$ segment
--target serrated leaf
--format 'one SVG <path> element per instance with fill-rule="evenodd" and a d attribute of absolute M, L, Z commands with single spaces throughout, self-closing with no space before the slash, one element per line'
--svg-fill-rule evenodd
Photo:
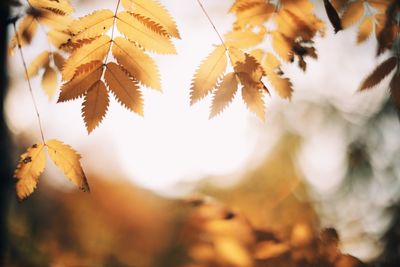
<path fill-rule="evenodd" d="M 27 70 L 28 76 L 30 78 L 36 76 L 41 68 L 43 68 L 49 64 L 49 57 L 50 55 L 48 51 L 45 51 L 41 53 L 32 61 Z"/>
<path fill-rule="evenodd" d="M 43 74 L 42 81 L 41 83 L 44 90 L 50 99 L 51 98 L 53 97 L 56 91 L 57 83 L 57 74 L 55 70 L 51 67 L 47 66 L 44 73 Z"/>
<path fill-rule="evenodd" d="M 264 105 L 263 94 L 260 89 L 254 86 L 251 86 L 251 84 L 244 84 L 242 88 L 242 97 L 248 109 L 252 112 L 256 114 L 258 118 L 262 121 L 265 121 L 265 109 Z"/>
<path fill-rule="evenodd" d="M 61 46 L 66 43 L 71 37 L 72 36 L 68 33 L 63 31 L 56 30 L 52 30 L 47 33 L 48 39 L 51 43 L 53 45 L 57 48 L 59 49 L 63 47 Z"/>
<path fill-rule="evenodd" d="M 210 119 L 222 112 L 232 101 L 237 91 L 238 86 L 238 82 L 235 73 L 231 72 L 233 73 L 228 73 L 223 79 L 219 86 L 217 87 L 213 97 L 210 115 Z"/>
<path fill-rule="evenodd" d="M 358 30 L 357 37 L 357 43 L 359 44 L 363 42 L 368 39 L 371 35 L 373 31 L 373 17 L 371 16 L 367 16 L 360 25 Z"/>
<path fill-rule="evenodd" d="M 84 101 L 82 105 L 82 113 L 88 133 L 90 133 L 98 126 L 105 116 L 108 109 L 109 103 L 109 99 L 107 90 L 105 84 L 101 81 L 97 81 L 86 93 Z"/>
<path fill-rule="evenodd" d="M 69 145 L 65 144 L 57 140 L 54 139 L 46 141 L 46 144 L 50 158 L 55 164 L 65 175 L 69 180 L 79 187 L 82 191 L 86 192 L 90 191 L 89 186 L 87 180 L 80 163 L 81 156 L 73 149 Z"/>
<path fill-rule="evenodd" d="M 94 37 L 99 36 L 108 31 L 111 27 L 113 23 L 114 19 L 114 13 L 110 10 L 97 10 L 90 14 L 73 21 L 69 26 L 69 30 L 73 33 L 73 38 L 72 36 L 71 42 L 76 42 L 83 39 L 89 39 Z"/>
<path fill-rule="evenodd" d="M 181 38 L 176 24 L 172 17 L 169 13 L 158 1 L 152 0 L 122 0 L 122 5 L 128 10 L 132 12 L 141 14 L 142 15 L 163 26 L 172 37 Z"/>
<path fill-rule="evenodd" d="M 250 84 L 260 89 L 264 89 L 267 93 L 268 90 L 263 83 L 261 79 L 265 76 L 265 72 L 263 68 L 256 58 L 247 53 L 245 53 L 240 50 L 235 49 L 231 48 L 230 50 L 230 54 L 233 61 L 234 66 L 233 66 L 236 74 L 242 84 Z"/>
<path fill-rule="evenodd" d="M 119 102 L 124 106 L 130 110 L 142 116 L 143 116 L 143 101 L 141 92 L 140 92 L 138 84 L 133 78 L 129 77 L 127 72 L 115 63 L 108 63 L 106 69 L 104 77 L 107 84 L 109 88 Z"/>
<path fill-rule="evenodd" d="M 282 77 L 282 72 L 280 68 L 281 65 L 279 61 L 273 54 L 267 52 L 265 60 L 264 69 L 265 69 L 267 78 L 270 82 L 273 87 L 280 97 L 290 99 L 292 95 L 293 90 L 291 81 L 287 78 L 286 77 Z"/>
<path fill-rule="evenodd" d="M 126 12 L 120 12 L 117 16 L 117 22 L 116 24 L 119 31 L 130 40 L 133 41 L 138 42 L 144 49 L 163 54 L 176 54 L 176 49 L 171 41 L 168 36 L 160 34 L 159 32 L 155 32 L 151 26 L 152 21 L 147 18 Z"/>
<path fill-rule="evenodd" d="M 120 37 L 114 39 L 114 44 L 112 48 L 112 52 L 118 63 L 122 65 L 134 78 L 144 85 L 152 88 L 157 90 L 161 90 L 161 84 L 157 67 L 154 61 L 146 54 L 132 43 L 127 40 Z"/>
<path fill-rule="evenodd" d="M 44 144 L 36 144 L 31 147 L 23 154 L 21 155 L 20 160 L 16 169 L 14 173 L 14 177 L 18 180 L 16 184 L 16 193 L 19 200 L 22 200 L 29 196 L 36 189 L 39 177 L 44 170 L 46 162 L 44 150 Z"/>
<path fill-rule="evenodd" d="M 42 11 L 40 16 L 37 19 L 40 23 L 47 26 L 51 29 L 61 31 L 65 31 L 68 29 L 68 25 L 72 22 L 72 18 L 68 16 L 58 15 L 52 12 Z"/>
<path fill-rule="evenodd" d="M 76 99 L 84 95 L 93 85 L 95 83 L 100 80 L 103 72 L 103 63 L 100 61 L 92 61 L 92 62 L 85 64 L 80 65 L 77 70 L 73 78 L 68 82 L 64 84 L 61 88 L 61 92 L 59 97 L 58 102 L 63 102 Z"/>
<path fill-rule="evenodd" d="M 225 52 L 225 47 L 219 44 L 213 51 L 200 65 L 197 70 L 192 80 L 190 91 L 190 101 L 192 105 L 204 97 L 214 89 L 217 85 L 218 80 L 224 73 L 227 66 L 227 60 Z"/>
<path fill-rule="evenodd" d="M 81 65 L 96 60 L 102 61 L 106 55 L 108 51 L 111 44 L 111 39 L 107 36 L 102 36 L 97 39 L 91 43 L 85 45 L 74 51 L 72 55 L 66 60 L 62 73 L 62 77 L 64 81 L 69 81 L 74 75 L 77 68 Z"/>
<path fill-rule="evenodd" d="M 243 28 L 247 25 L 252 26 L 250 27 L 255 26 L 262 25 L 265 21 L 269 19 L 274 12 L 275 11 L 275 7 L 269 3 L 265 1 L 251 1 L 251 4 L 245 8 L 241 8 L 240 12 L 237 12 L 237 20 L 235 23 L 239 28 Z"/>
<path fill-rule="evenodd" d="M 396 67 L 398 63 L 398 59 L 395 57 L 390 57 L 384 61 L 366 78 L 361 85 L 359 90 L 362 91 L 366 89 L 371 88 L 375 86 L 380 83 L 382 79 L 383 79 Z"/>
<path fill-rule="evenodd" d="M 46 9 L 51 10 L 61 10 L 66 14 L 71 14 L 74 10 L 68 0 L 29 0 L 29 4 L 33 6 L 33 7 Z"/>
<path fill-rule="evenodd" d="M 362 0 L 356 0 L 356 1 L 349 4 L 347 8 L 344 12 L 342 18 L 342 24 L 343 28 L 347 28 L 351 26 L 358 21 L 359 21 L 364 14 L 364 1 Z"/>

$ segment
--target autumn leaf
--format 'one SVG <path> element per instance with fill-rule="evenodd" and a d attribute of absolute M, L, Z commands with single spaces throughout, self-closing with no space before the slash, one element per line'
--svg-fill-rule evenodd
<path fill-rule="evenodd" d="M 93 61 L 86 64 L 82 64 L 82 65 L 78 67 L 72 80 L 64 84 L 61 88 L 61 92 L 59 97 L 58 102 L 63 102 L 75 99 L 81 97 L 91 88 L 93 84 L 100 80 L 103 72 L 103 63 L 100 61 Z"/>
<path fill-rule="evenodd" d="M 48 51 L 45 51 L 41 53 L 32 61 L 27 70 L 28 76 L 30 78 L 37 75 L 40 69 L 48 65 L 49 64 L 49 60 L 50 54 Z"/>
<path fill-rule="evenodd" d="M 371 16 L 367 16 L 360 25 L 359 28 L 357 35 L 357 43 L 359 44 L 363 42 L 368 39 L 371 35 L 373 31 L 373 17 Z"/>
<path fill-rule="evenodd" d="M 265 109 L 263 97 L 263 94 L 260 89 L 249 83 L 243 85 L 242 90 L 242 97 L 248 109 L 252 112 L 256 114 L 258 118 L 262 121 L 265 121 Z"/>
<path fill-rule="evenodd" d="M 22 47 L 28 44 L 30 44 L 36 32 L 38 27 L 38 24 L 34 16 L 29 15 L 25 15 L 21 20 L 19 24 L 16 32 L 12 38 L 10 42 L 9 49 L 10 53 L 13 53 L 13 50 L 17 47 L 18 43 L 18 40 L 21 47 Z"/>
<path fill-rule="evenodd" d="M 232 73 L 228 73 L 222 80 L 222 81 L 216 89 L 216 90 L 213 97 L 210 115 L 210 119 L 222 112 L 232 101 L 237 91 L 238 85 L 236 74 L 233 71 Z"/>
<path fill-rule="evenodd" d="M 43 74 L 42 81 L 42 86 L 46 94 L 47 94 L 49 98 L 52 98 L 54 95 L 56 91 L 57 87 L 57 74 L 55 70 L 51 67 L 48 66 L 45 70 Z"/>
<path fill-rule="evenodd" d="M 16 193 L 19 200 L 23 200 L 33 193 L 36 188 L 38 183 L 39 177 L 44 170 L 46 162 L 44 150 L 44 144 L 35 144 L 29 148 L 25 153 L 21 155 L 20 160 L 16 169 L 14 173 L 14 177 L 18 180 L 16 184 Z"/>
<path fill-rule="evenodd" d="M 121 104 L 130 110 L 142 116 L 143 116 L 143 102 L 142 95 L 139 89 L 138 83 L 131 77 L 129 75 L 126 70 L 121 67 L 115 63 L 112 62 L 107 64 L 105 73 L 104 77 L 107 84 L 109 88 L 116 98 Z"/>
<path fill-rule="evenodd" d="M 82 191 L 86 192 L 90 192 L 89 186 L 87 180 L 80 163 L 81 156 L 74 150 L 70 146 L 59 141 L 54 139 L 46 141 L 46 144 L 50 158 L 55 164 L 65 175 L 69 180 L 79 187 Z"/>
<path fill-rule="evenodd" d="M 365 79 L 361 85 L 359 90 L 362 91 L 375 86 L 391 72 L 398 64 L 398 59 L 395 57 L 390 57 L 383 62 Z"/>
<path fill-rule="evenodd" d="M 222 45 L 218 45 L 213 51 L 201 64 L 198 68 L 192 80 L 192 84 L 190 90 L 190 101 L 191 105 L 192 105 L 204 97 L 214 89 L 217 85 L 218 80 L 224 73 L 227 66 L 227 59 L 225 53 L 225 47 Z"/>
<path fill-rule="evenodd" d="M 347 28 L 351 26 L 361 19 L 364 13 L 364 1 L 362 0 L 356 0 L 348 5 L 347 9 L 344 12 L 342 16 L 342 24 L 343 28 Z"/>
<path fill-rule="evenodd" d="M 109 103 L 109 99 L 107 89 L 105 85 L 102 81 L 97 81 L 86 93 L 84 101 L 82 105 L 82 113 L 88 133 L 92 132 L 100 123 L 103 119 L 107 112 Z"/>
<path fill-rule="evenodd" d="M 282 76 L 283 74 L 282 70 L 281 69 L 281 64 L 277 58 L 272 54 L 267 52 L 266 56 L 264 65 L 263 65 L 266 72 L 267 79 L 269 80 L 272 86 L 278 94 L 281 97 L 290 99 L 292 95 L 293 90 L 291 81 L 287 78 Z"/>
<path fill-rule="evenodd" d="M 129 11 L 140 14 L 148 18 L 162 26 L 163 26 L 170 35 L 177 38 L 181 38 L 176 24 L 172 17 L 169 13 L 158 1 L 152 0 L 122 0 L 122 5 Z"/>

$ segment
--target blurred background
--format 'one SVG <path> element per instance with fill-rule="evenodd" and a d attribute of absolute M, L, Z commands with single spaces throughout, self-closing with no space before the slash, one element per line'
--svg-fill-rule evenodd
<path fill-rule="evenodd" d="M 365 262 L 391 266 L 399 259 L 400 205 L 400 126 L 397 112 L 388 98 L 388 77 L 375 88 L 364 93 L 357 92 L 360 83 L 387 55 L 375 57 L 376 41 L 372 38 L 361 45 L 356 45 L 356 27 L 334 34 L 328 22 L 326 36 L 315 40 L 319 60 L 309 59 L 307 72 L 303 72 L 295 64 L 282 67 L 295 86 L 292 101 L 282 100 L 273 92 L 266 100 L 266 123 L 261 122 L 247 110 L 238 96 L 226 111 L 216 118 L 208 120 L 210 97 L 194 106 L 189 107 L 189 89 L 192 76 L 197 66 L 219 40 L 196 1 L 162 0 L 176 20 L 182 39 L 174 42 L 179 54 L 168 56 L 156 56 L 162 79 L 162 93 L 144 89 L 145 109 L 144 119 L 127 111 L 112 101 L 105 121 L 88 137 L 80 113 L 80 100 L 56 105 L 56 98 L 49 100 L 40 87 L 40 78 L 34 78 L 32 82 L 47 139 L 56 138 L 69 144 L 83 155 L 82 163 L 92 189 L 90 194 L 79 193 L 50 162 L 35 193 L 23 203 L 11 200 L 7 214 L 8 242 L 5 253 L 7 266 L 196 266 L 267 266 L 309 266 L 299 264 L 312 253 L 304 248 L 312 249 L 323 228 L 336 229 L 342 254 L 350 254 Z M 5 106 L 7 122 L 17 151 L 13 152 L 15 159 L 30 145 L 39 141 L 40 136 L 21 61 L 17 54 L 8 59 L 10 84 Z M 220 33 L 227 33 L 235 18 L 227 12 L 233 1 L 202 0 Z M 84 15 L 94 9 L 114 9 L 115 1 L 71 1 L 76 8 L 76 16 Z M 31 46 L 23 48 L 27 61 L 31 62 L 39 50 L 47 48 L 44 38 L 37 37 Z M 323 7 L 316 4 L 317 15 L 327 22 Z M 357 261 L 339 266 L 356 266 Z M 298 248 L 300 256 L 293 253 Z"/>

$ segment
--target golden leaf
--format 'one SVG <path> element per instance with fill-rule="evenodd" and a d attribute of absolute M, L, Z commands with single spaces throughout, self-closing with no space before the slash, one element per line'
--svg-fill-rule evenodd
<path fill-rule="evenodd" d="M 111 44 L 111 39 L 107 36 L 102 36 L 97 39 L 91 43 L 85 45 L 81 47 L 75 51 L 73 53 L 66 61 L 62 72 L 62 76 L 63 80 L 68 81 L 73 77 L 76 70 L 80 65 L 96 60 L 102 61 L 106 55 L 108 51 Z"/>
<path fill-rule="evenodd" d="M 214 89 L 217 85 L 218 80 L 224 73 L 227 66 L 227 60 L 224 46 L 218 45 L 214 50 L 201 64 L 198 68 L 192 80 L 192 84 L 190 90 L 191 99 L 190 101 L 192 105 L 204 97 Z"/>
<path fill-rule="evenodd" d="M 77 69 L 75 74 L 73 78 L 62 86 L 61 91 L 58 102 L 63 102 L 76 99 L 84 95 L 93 85 L 95 83 L 100 80 L 103 72 L 103 63 L 100 61 L 92 61 L 92 62 L 85 64 L 80 65 Z"/>
<path fill-rule="evenodd" d="M 158 1 L 154 0 L 122 0 L 123 6 L 128 10 L 132 12 L 140 14 L 163 26 L 172 37 L 180 38 L 179 32 L 176 24 L 172 17 L 169 13 Z"/>
<path fill-rule="evenodd" d="M 273 54 L 267 52 L 264 66 L 265 72 L 266 70 L 266 75 L 271 84 L 280 97 L 290 99 L 292 95 L 293 90 L 292 88 L 292 84 L 288 78 L 286 78 L 282 77 L 281 71 L 280 67 L 281 65 L 279 61 Z"/>
<path fill-rule="evenodd" d="M 133 78 L 129 77 L 127 72 L 115 63 L 108 63 L 106 69 L 104 77 L 107 84 L 109 88 L 119 102 L 124 106 L 130 110 L 142 116 L 143 116 L 143 101 L 142 96 L 137 83 Z"/>
<path fill-rule="evenodd" d="M 398 59 L 395 57 L 390 57 L 384 61 L 366 78 L 363 82 L 359 90 L 362 91 L 366 89 L 371 88 L 375 86 L 381 82 L 381 80 L 391 73 L 391 72 L 398 64 Z"/>
<path fill-rule="evenodd" d="M 22 200 L 29 196 L 36 188 L 38 181 L 39 177 L 44 170 L 46 162 L 44 150 L 44 144 L 36 144 L 31 147 L 23 154 L 21 155 L 19 163 L 14 173 L 14 177 L 18 179 L 16 186 L 16 193 L 19 200 Z"/>
<path fill-rule="evenodd" d="M 274 49 L 280 57 L 284 60 L 288 62 L 292 60 L 293 56 L 292 47 L 292 45 L 288 39 L 279 32 L 276 32 L 276 31 L 271 34 L 272 38 L 272 45 Z"/>
<path fill-rule="evenodd" d="M 60 10 L 64 13 L 67 14 L 71 14 L 74 10 L 68 0 L 56 0 L 58 1 L 50 0 L 29 0 L 29 4 L 33 6 L 33 7 L 46 9 L 51 10 Z"/>
<path fill-rule="evenodd" d="M 260 89 L 256 87 L 251 85 L 250 83 L 245 83 L 247 84 L 243 84 L 242 91 L 242 97 L 246 105 L 249 110 L 257 115 L 260 120 L 265 121 L 265 109 L 264 105 L 263 94 Z"/>
<path fill-rule="evenodd" d="M 80 161 L 81 156 L 74 150 L 70 146 L 65 144 L 60 141 L 54 139 L 46 141 L 46 147 L 47 145 L 49 155 L 51 159 L 55 164 L 65 175 L 69 180 L 78 186 L 81 190 L 86 192 L 90 191 L 88 183 L 85 175 L 81 166 Z"/>
<path fill-rule="evenodd" d="M 51 12 L 44 12 L 42 11 L 40 16 L 37 18 L 40 23 L 49 27 L 54 30 L 62 31 L 66 31 L 68 29 L 68 25 L 72 22 L 72 18 L 68 16 L 58 15 Z"/>
<path fill-rule="evenodd" d="M 83 39 L 90 39 L 99 36 L 108 31 L 111 27 L 113 23 L 114 19 L 114 13 L 110 10 L 97 10 L 90 14 L 73 21 L 69 26 L 69 31 L 73 34 L 73 38 L 71 38 L 71 42 L 76 42 Z"/>
<path fill-rule="evenodd" d="M 53 57 L 54 63 L 58 70 L 61 72 L 63 68 L 63 66 L 65 62 L 65 58 L 60 54 L 56 52 L 53 52 Z"/>
<path fill-rule="evenodd" d="M 38 24 L 34 16 L 28 15 L 24 17 L 23 17 L 18 25 L 17 31 L 12 38 L 10 42 L 9 49 L 11 53 L 15 48 L 16 48 L 18 44 L 18 40 L 21 46 L 22 47 L 28 44 L 30 44 L 37 30 L 37 28 Z M 18 39 L 17 38 L 18 35 Z"/>
<path fill-rule="evenodd" d="M 274 12 L 275 11 L 275 7 L 269 3 L 265 1 L 252 1 L 252 4 L 246 7 L 241 9 L 240 12 L 237 12 L 237 19 L 235 23 L 239 28 L 243 28 L 247 25 L 251 26 L 249 27 L 255 26 L 262 25 L 265 21 L 269 19 Z"/>
<path fill-rule="evenodd" d="M 42 82 L 42 86 L 45 92 L 48 96 L 50 98 L 54 95 L 56 90 L 57 84 L 57 74 L 55 70 L 51 67 L 47 66 L 44 73 L 43 72 Z"/>
<path fill-rule="evenodd" d="M 235 13 L 243 11 L 261 3 L 265 2 L 265 0 L 236 0 L 229 10 L 228 12 L 231 13 Z"/>
<path fill-rule="evenodd" d="M 100 123 L 103 119 L 106 114 L 109 104 L 109 99 L 107 89 L 104 83 L 99 79 L 87 92 L 84 101 L 82 105 L 82 113 L 88 133 L 92 132 Z"/>
<path fill-rule="evenodd" d="M 248 48 L 257 45 L 263 41 L 266 34 L 266 29 L 265 27 L 261 27 L 259 31 L 257 33 L 247 29 L 243 31 L 239 30 L 232 31 L 226 34 L 225 37 L 225 41 L 226 45 L 230 46 L 234 46 L 238 48 Z"/>
<path fill-rule="evenodd" d="M 257 59 L 247 53 L 243 53 L 242 51 L 238 50 L 234 53 L 236 54 L 236 58 L 240 58 L 240 60 L 234 61 L 234 69 L 240 81 L 244 85 L 248 85 L 256 87 L 260 89 L 264 89 L 267 93 L 268 91 L 267 89 L 261 80 L 264 75 L 265 77 L 265 72 L 263 68 L 257 60 Z M 238 52 L 243 54 L 238 57 Z M 234 52 L 235 50 L 230 49 Z"/>
<path fill-rule="evenodd" d="M 210 119 L 222 112 L 232 101 L 237 91 L 238 86 L 238 82 L 236 76 L 234 72 L 226 74 L 214 93 L 211 109 L 210 115 Z"/>
<path fill-rule="evenodd" d="M 46 67 L 49 63 L 49 57 L 50 55 L 48 51 L 43 51 L 45 52 L 40 53 L 32 62 L 29 66 L 27 70 L 28 76 L 30 78 L 37 75 L 40 69 Z"/>
<path fill-rule="evenodd" d="M 66 43 L 71 37 L 72 36 L 68 33 L 63 31 L 56 30 L 52 30 L 47 33 L 48 40 L 57 48 L 62 48 L 62 45 Z"/>
<path fill-rule="evenodd" d="M 364 1 L 362 0 L 356 0 L 356 1 L 349 4 L 342 17 L 342 24 L 343 28 L 347 28 L 351 26 L 358 21 L 359 21 L 364 14 Z"/>
<path fill-rule="evenodd" d="M 157 67 L 154 61 L 146 54 L 129 41 L 120 37 L 114 39 L 114 44 L 112 48 L 112 52 L 118 63 L 122 65 L 134 78 L 144 85 L 150 87 L 154 89 L 161 90 L 161 84 Z"/>
<path fill-rule="evenodd" d="M 359 28 L 357 36 L 357 43 L 359 44 L 363 42 L 368 39 L 371 35 L 373 31 L 373 17 L 371 16 L 367 16 L 360 25 Z"/>
<path fill-rule="evenodd" d="M 139 43 L 144 49 L 163 54 L 175 54 L 176 50 L 174 46 L 167 35 L 162 35 L 158 32 L 155 32 L 153 27 L 147 25 L 154 25 L 149 19 L 126 12 L 120 12 L 117 16 L 117 27 L 120 32 L 127 37 L 130 41 L 134 41 Z"/>

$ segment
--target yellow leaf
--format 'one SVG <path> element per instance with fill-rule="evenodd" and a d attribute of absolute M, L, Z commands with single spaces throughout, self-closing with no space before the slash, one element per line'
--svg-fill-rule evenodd
<path fill-rule="evenodd" d="M 271 34 L 272 38 L 272 45 L 274 49 L 280 57 L 284 60 L 288 62 L 292 60 L 293 56 L 292 48 L 292 44 L 291 40 L 287 38 L 279 32 L 276 32 L 276 31 Z"/>
<path fill-rule="evenodd" d="M 108 51 L 111 44 L 111 39 L 107 36 L 102 36 L 92 42 L 81 47 L 75 51 L 73 53 L 67 60 L 64 65 L 63 71 L 62 72 L 62 76 L 63 80 L 68 81 L 73 77 L 77 68 L 81 65 L 96 60 L 102 61 L 106 55 Z"/>
<path fill-rule="evenodd" d="M 241 9 L 240 12 L 237 12 L 237 21 L 234 23 L 240 28 L 244 28 L 247 24 L 251 27 L 261 25 L 271 17 L 275 10 L 275 7 L 269 3 L 265 1 L 252 1 L 252 5 L 250 5 L 246 8 Z"/>
<path fill-rule="evenodd" d="M 259 62 L 254 57 L 247 53 L 243 53 L 243 52 L 239 50 L 235 50 L 231 49 L 230 55 L 235 54 L 232 58 L 234 62 L 234 69 L 239 79 L 243 85 L 249 84 L 260 89 L 265 89 L 268 93 L 267 89 L 261 80 L 264 75 L 265 77 L 265 72 Z M 235 58 L 240 60 L 234 60 Z"/>
<path fill-rule="evenodd" d="M 114 44 L 112 50 L 114 56 L 119 64 L 120 64 L 137 80 L 144 85 L 150 87 L 154 89 L 161 90 L 161 84 L 157 67 L 154 61 L 146 54 L 132 43 L 125 39 L 118 37 L 114 39 Z"/>
<path fill-rule="evenodd" d="M 49 57 L 50 55 L 48 51 L 43 51 L 45 52 L 40 53 L 32 62 L 29 66 L 27 70 L 28 74 L 29 79 L 30 78 L 37 75 L 40 69 L 46 67 L 49 63 Z"/>
<path fill-rule="evenodd" d="M 33 6 L 33 7 L 46 9 L 49 10 L 59 10 L 63 12 L 61 13 L 67 14 L 71 14 L 74 10 L 68 0 L 56 0 L 58 1 L 52 0 L 29 0 L 29 4 Z"/>
<path fill-rule="evenodd" d="M 108 31 L 111 27 L 113 23 L 114 19 L 114 13 L 110 10 L 97 10 L 90 14 L 73 21 L 69 26 L 70 33 L 73 33 L 73 37 L 70 42 L 75 42 L 79 40 L 85 39 L 89 39 L 94 37 L 99 36 Z"/>
<path fill-rule="evenodd" d="M 104 77 L 107 84 L 109 88 L 119 102 L 124 106 L 130 110 L 142 116 L 143 116 L 143 101 L 142 96 L 137 83 L 133 78 L 129 77 L 128 73 L 118 65 L 115 63 L 108 63 L 106 69 Z"/>
<path fill-rule="evenodd" d="M 358 21 L 359 21 L 364 14 L 364 1 L 362 0 L 358 0 L 356 1 L 349 4 L 349 5 L 343 14 L 342 19 L 342 24 L 343 28 L 347 28 L 351 26 Z"/>
<path fill-rule="evenodd" d="M 123 6 L 128 10 L 132 12 L 140 14 L 163 26 L 172 37 L 180 38 L 180 36 L 176 24 L 172 17 L 169 13 L 158 1 L 154 0 L 122 0 Z"/>
<path fill-rule="evenodd" d="M 72 18 L 68 16 L 59 15 L 55 14 L 52 12 L 44 12 L 42 11 L 41 15 L 37 18 L 40 23 L 45 25 L 49 27 L 51 29 L 61 31 L 65 31 L 68 29 L 68 25 L 72 22 Z"/>
<path fill-rule="evenodd" d="M 248 29 L 242 31 L 240 30 L 235 30 L 230 32 L 225 35 L 225 43 L 229 46 L 234 46 L 238 48 L 248 48 L 256 45 L 262 42 L 264 39 L 266 32 L 266 31 L 265 27 L 261 27 L 259 31 L 258 32 L 254 32 Z"/>
<path fill-rule="evenodd" d="M 204 97 L 214 89 L 217 85 L 218 80 L 224 73 L 227 66 L 227 60 L 224 46 L 218 45 L 214 50 L 201 64 L 197 70 L 192 80 L 192 83 L 190 91 L 191 97 L 191 105 L 198 101 Z"/>
<path fill-rule="evenodd" d="M 175 54 L 176 50 L 174 46 L 167 35 L 163 35 L 153 30 L 154 28 L 149 25 L 155 25 L 150 19 L 130 13 L 126 12 L 120 12 L 117 16 L 117 27 L 120 32 L 127 37 L 130 41 L 134 41 L 139 43 L 144 49 L 163 54 Z"/>
<path fill-rule="evenodd" d="M 46 147 L 47 145 L 49 155 L 51 159 L 55 164 L 65 175 L 68 179 L 76 185 L 82 190 L 86 192 L 90 191 L 88 183 L 85 175 L 81 166 L 80 161 L 81 156 L 73 149 L 68 145 L 54 139 L 46 141 Z"/>
<path fill-rule="evenodd" d="M 82 105 L 82 113 L 88 133 L 92 132 L 100 123 L 103 119 L 106 114 L 109 104 L 109 99 L 107 90 L 105 84 L 99 79 L 87 92 L 84 101 Z"/>
<path fill-rule="evenodd" d="M 264 105 L 263 94 L 260 89 L 256 88 L 258 87 L 253 86 L 249 83 L 245 84 L 243 84 L 242 91 L 242 97 L 246 105 L 249 110 L 257 115 L 260 120 L 265 121 L 265 109 Z"/>
<path fill-rule="evenodd" d="M 19 200 L 22 200 L 29 196 L 36 188 L 38 181 L 39 177 L 44 170 L 46 162 L 44 150 L 44 144 L 36 144 L 31 147 L 23 154 L 21 155 L 19 163 L 14 173 L 14 177 L 18 179 L 16 186 L 16 193 Z"/>
<path fill-rule="evenodd" d="M 10 42 L 9 49 L 11 52 L 16 48 L 18 44 L 18 40 L 19 40 L 20 44 L 22 47 L 28 44 L 30 44 L 37 30 L 38 23 L 34 17 L 30 15 L 26 15 L 28 16 L 23 17 L 18 25 L 17 30 L 17 31 L 12 38 Z M 17 38 L 18 35 L 18 39 Z"/>
<path fill-rule="evenodd" d="M 42 86 L 45 92 L 48 96 L 50 98 L 54 95 L 56 90 L 57 84 L 57 74 L 55 70 L 51 67 L 47 66 L 43 74 L 42 81 Z"/>
<path fill-rule="evenodd" d="M 278 59 L 272 54 L 271 53 L 267 53 L 264 66 L 265 66 L 266 75 L 271 84 L 280 97 L 290 99 L 293 91 L 292 86 L 292 84 L 288 78 L 282 77 L 282 72 L 280 68 L 280 63 Z"/>
<path fill-rule="evenodd" d="M 92 62 L 85 64 L 80 65 L 77 70 L 73 78 L 62 86 L 61 91 L 58 102 L 62 102 L 66 101 L 73 100 L 82 96 L 93 86 L 93 84 L 100 80 L 103 72 L 103 63 L 100 61 L 92 61 Z"/>
<path fill-rule="evenodd" d="M 236 93 L 238 85 L 238 82 L 235 73 L 228 73 L 223 79 L 219 86 L 217 87 L 213 97 L 211 110 L 210 114 L 210 118 L 211 118 L 217 115 L 223 111 L 232 101 Z"/>
<path fill-rule="evenodd" d="M 54 51 L 53 56 L 54 63 L 58 70 L 61 72 L 63 68 L 63 66 L 65 62 L 65 61 L 64 57 L 60 54 L 56 52 L 55 53 Z"/>
<path fill-rule="evenodd" d="M 357 43 L 359 44 L 363 42 L 368 39 L 371 35 L 373 31 L 373 17 L 371 16 L 367 16 L 360 25 L 359 28 L 357 36 Z"/>
<path fill-rule="evenodd" d="M 52 30 L 47 33 L 47 34 L 49 41 L 57 48 L 62 48 L 62 45 L 67 42 L 71 37 L 72 36 L 68 33 L 63 31 L 56 30 Z"/>

